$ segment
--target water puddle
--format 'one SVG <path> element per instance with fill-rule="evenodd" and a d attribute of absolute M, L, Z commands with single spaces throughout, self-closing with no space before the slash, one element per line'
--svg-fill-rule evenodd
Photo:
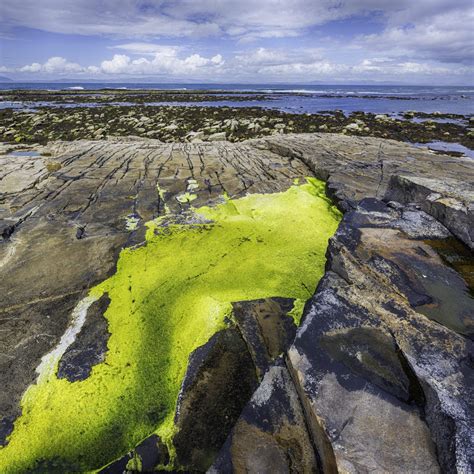
<path fill-rule="evenodd" d="M 452 143 L 440 141 L 434 141 L 427 143 L 413 143 L 413 145 L 422 148 L 427 148 L 430 150 L 438 152 L 453 153 L 459 154 L 459 157 L 463 155 L 474 159 L 474 150 L 468 148 L 458 143 Z"/>
<path fill-rule="evenodd" d="M 17 151 L 13 151 L 7 154 L 10 156 L 23 157 L 39 157 L 40 155 L 37 151 L 29 150 L 28 151 L 24 150 L 21 150 Z"/>
<path fill-rule="evenodd" d="M 441 240 L 430 240 L 424 241 L 432 247 L 446 264 L 457 272 L 447 269 L 419 265 L 419 272 L 423 276 L 422 285 L 432 298 L 434 302 L 418 307 L 417 311 L 442 324 L 472 339 L 474 335 L 474 255 L 461 243 L 453 238 Z M 418 263 L 414 261 L 413 265 L 417 267 Z"/>

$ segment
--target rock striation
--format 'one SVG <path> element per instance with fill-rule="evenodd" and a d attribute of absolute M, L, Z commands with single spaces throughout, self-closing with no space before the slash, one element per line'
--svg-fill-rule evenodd
<path fill-rule="evenodd" d="M 231 324 L 192 354 L 177 406 L 174 453 L 153 434 L 124 457 L 107 467 L 103 472 L 144 471 L 167 465 L 172 457 L 187 470 L 222 472 L 473 472 L 473 366 L 474 306 L 472 296 L 474 197 L 474 161 L 441 155 L 390 140 L 330 134 L 279 135 L 240 143 L 225 142 L 168 144 L 146 139 L 105 141 L 54 142 L 38 150 L 42 156 L 12 156 L 4 146 L 0 161 L 0 266 L 5 277 L 0 280 L 1 304 L 0 405 L 0 443 L 5 445 L 21 410 L 20 399 L 34 380 L 42 357 L 58 344 L 69 325 L 71 313 L 90 288 L 113 274 L 121 248 L 141 245 L 145 235 L 144 223 L 166 213 L 184 217 L 191 204 L 196 208 L 227 196 L 284 191 L 296 180 L 310 175 L 325 180 L 328 194 L 345 214 L 328 246 L 326 273 L 305 307 L 299 328 L 290 316 L 293 301 L 279 298 L 234 303 Z M 58 371 L 68 380 L 83 380 L 103 358 L 109 336 L 103 315 L 109 301 L 105 298 L 91 304 L 84 327 L 61 360 Z M 43 465 L 50 472 L 60 470 L 52 464 Z"/>

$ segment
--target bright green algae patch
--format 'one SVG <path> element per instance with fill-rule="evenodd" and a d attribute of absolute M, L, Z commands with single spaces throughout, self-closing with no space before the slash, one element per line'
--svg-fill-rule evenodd
<path fill-rule="evenodd" d="M 251 195 L 211 207 L 196 209 L 194 213 L 213 223 L 163 225 L 164 221 L 149 222 L 146 245 L 121 251 L 116 274 L 90 291 L 92 300 L 107 292 L 111 301 L 106 313 L 110 335 L 105 362 L 93 367 L 91 375 L 83 381 L 70 382 L 56 377 L 55 370 L 43 371 L 36 384 L 29 387 L 22 400 L 22 416 L 17 420 L 8 445 L 0 450 L 0 472 L 25 472 L 35 467 L 50 472 L 57 470 L 62 472 L 95 470 L 121 456 L 154 432 L 168 442 L 172 436 L 175 405 L 190 353 L 207 342 L 212 335 L 225 326 L 224 321 L 231 311 L 231 302 L 278 296 L 298 299 L 292 316 L 298 321 L 305 300 L 310 297 L 323 273 L 328 239 L 336 229 L 341 216 L 324 195 L 324 183 L 309 178 L 306 184 L 289 188 L 286 192 L 263 195 Z"/>

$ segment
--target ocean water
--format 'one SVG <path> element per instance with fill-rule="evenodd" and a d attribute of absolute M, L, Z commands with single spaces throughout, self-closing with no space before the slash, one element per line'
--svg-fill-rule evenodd
<path fill-rule="evenodd" d="M 264 100 L 252 100 L 252 95 L 248 95 L 248 100 L 239 102 L 219 100 L 208 102 L 169 102 L 153 103 L 148 105 L 215 106 L 245 107 L 252 106 L 272 108 L 292 113 L 314 113 L 324 111 L 342 110 L 346 114 L 356 111 L 395 115 L 407 111 L 414 111 L 430 113 L 436 112 L 469 115 L 474 114 L 474 86 L 400 86 L 372 85 L 368 86 L 340 85 L 308 85 L 236 84 L 176 84 L 126 83 L 38 83 L 12 83 L 0 83 L 0 108 L 15 108 L 34 107 L 34 103 L 9 102 L 1 98 L 1 90 L 25 89 L 34 90 L 44 89 L 55 90 L 141 89 L 184 90 L 218 90 L 224 93 L 229 91 L 238 92 L 243 95 L 250 92 L 258 92 L 269 97 Z M 92 100 L 87 106 L 98 106 Z M 41 105 L 65 105 L 44 103 Z M 66 104 L 71 107 L 77 104 Z"/>

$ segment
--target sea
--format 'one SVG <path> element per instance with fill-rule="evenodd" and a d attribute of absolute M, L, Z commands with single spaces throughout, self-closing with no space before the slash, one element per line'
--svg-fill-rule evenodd
<path fill-rule="evenodd" d="M 216 106 L 245 107 L 260 107 L 279 110 L 291 113 L 313 113 L 340 110 L 346 114 L 358 111 L 396 116 L 403 112 L 412 111 L 429 113 L 438 112 L 446 114 L 474 115 L 474 86 L 445 86 L 333 85 L 255 84 L 196 84 L 168 83 L 164 84 L 154 83 L 81 83 L 38 82 L 26 83 L 9 82 L 0 84 L 0 108 L 33 108 L 35 103 L 25 103 L 2 100 L 1 90 L 27 89 L 32 90 L 98 90 L 102 89 L 145 90 L 155 89 L 168 90 L 217 90 L 224 94 L 230 91 L 240 93 L 248 100 L 236 101 L 221 100 L 217 95 L 215 101 L 197 102 L 153 102 L 144 105 Z M 100 105 L 92 101 L 86 104 L 62 103 L 43 103 L 35 105 L 44 105 L 73 107 L 78 105 L 95 107 Z M 250 93 L 257 92 L 266 96 L 264 100 L 256 100 Z"/>

